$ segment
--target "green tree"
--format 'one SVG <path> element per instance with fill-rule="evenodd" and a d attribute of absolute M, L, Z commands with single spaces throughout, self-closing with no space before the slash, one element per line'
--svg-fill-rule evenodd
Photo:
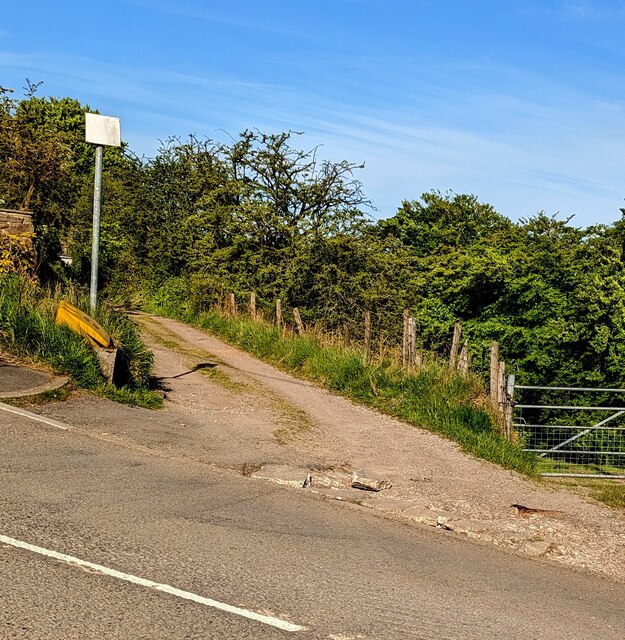
<path fill-rule="evenodd" d="M 49 279 L 58 266 L 58 256 L 71 228 L 74 224 L 74 208 L 87 181 L 92 180 L 93 150 L 84 140 L 84 113 L 90 109 L 71 98 L 43 98 L 36 95 L 39 85 L 27 81 L 25 98 L 21 100 L 12 98 L 10 90 L 0 88 L 0 196 L 5 206 L 22 210 L 32 210 L 36 233 L 39 275 Z"/>
<path fill-rule="evenodd" d="M 253 246 L 260 248 L 284 248 L 301 235 L 326 236 L 347 230 L 362 217 L 361 207 L 371 206 L 362 191 L 362 185 L 354 176 L 354 172 L 363 166 L 346 161 L 334 162 L 318 159 L 318 147 L 304 152 L 290 145 L 294 132 L 267 134 L 246 130 L 231 146 L 222 149 L 232 168 L 233 176 L 239 187 L 237 214 L 241 227 Z"/>
<path fill-rule="evenodd" d="M 495 211 L 491 205 L 480 203 L 475 195 L 456 194 L 450 191 L 444 195 L 437 191 L 423 193 L 420 201 L 404 201 L 395 216 L 387 220 L 380 221 L 378 227 L 382 237 L 392 236 L 398 239 L 418 256 L 422 257 L 445 253 L 451 248 L 466 249 L 480 242 L 509 231 L 512 226 L 511 221 Z"/>
<path fill-rule="evenodd" d="M 346 162 L 334 163 L 317 160 L 317 150 L 300 151 L 289 145 L 293 133 L 267 134 L 246 131 L 229 146 L 191 137 L 187 141 L 169 140 L 146 168 L 146 181 L 149 194 L 144 217 L 151 232 L 145 244 L 152 249 L 150 260 L 161 275 L 191 275 L 209 289 L 229 288 L 244 291 L 255 289 L 260 295 L 270 297 L 283 294 L 289 289 L 293 263 L 309 241 L 327 239 L 336 234 L 348 233 L 364 221 L 358 206 L 367 204 L 358 181 L 352 177 L 357 165 Z"/>

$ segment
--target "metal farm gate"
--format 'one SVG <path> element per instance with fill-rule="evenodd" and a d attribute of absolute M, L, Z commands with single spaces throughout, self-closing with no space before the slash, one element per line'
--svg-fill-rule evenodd
<path fill-rule="evenodd" d="M 625 479 L 625 403 L 625 389 L 615 389 L 529 386 L 515 385 L 514 376 L 509 376 L 507 387 L 508 400 L 512 405 L 512 425 L 525 450 L 539 455 L 542 460 L 542 475 L 549 476 L 620 479 Z"/>

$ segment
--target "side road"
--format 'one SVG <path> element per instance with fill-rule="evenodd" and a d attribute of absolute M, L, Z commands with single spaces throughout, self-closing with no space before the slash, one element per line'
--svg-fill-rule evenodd
<path fill-rule="evenodd" d="M 437 527 L 456 535 L 533 556 L 625 580 L 625 513 L 609 509 L 569 489 L 527 479 L 462 453 L 455 445 L 438 436 L 357 405 L 271 367 L 201 331 L 173 320 L 141 314 L 137 316 L 148 344 L 155 350 L 157 376 L 166 398 L 165 409 L 158 412 L 120 407 L 99 398 L 84 397 L 36 408 L 38 412 L 99 431 L 99 436 L 180 458 L 217 466 L 265 480 L 300 487 L 309 474 L 313 485 L 307 489 L 400 519 Z M 351 473 L 360 470 L 390 479 L 392 487 L 376 494 L 350 488 Z M 520 510 L 511 505 L 523 505 L 531 511 Z"/>

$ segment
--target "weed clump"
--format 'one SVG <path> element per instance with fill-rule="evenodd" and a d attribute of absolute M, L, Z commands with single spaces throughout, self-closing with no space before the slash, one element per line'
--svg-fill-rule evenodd
<path fill-rule="evenodd" d="M 95 318 L 109 331 L 119 346 L 120 357 L 126 361 L 128 373 L 126 383 L 122 389 L 116 389 L 105 382 L 95 355 L 90 345 L 80 336 L 65 326 L 58 326 L 54 320 L 57 304 L 61 296 L 57 293 L 46 292 L 30 281 L 17 276 L 1 276 L 0 281 L 0 348 L 18 357 L 48 364 L 56 371 L 68 375 L 76 386 L 94 391 L 106 397 L 131 404 L 150 407 L 160 406 L 160 396 L 148 388 L 154 357 L 141 340 L 137 327 L 125 314 L 105 305 L 99 305 Z M 75 291 L 68 290 L 62 295 L 81 308 L 87 309 L 86 298 Z"/>

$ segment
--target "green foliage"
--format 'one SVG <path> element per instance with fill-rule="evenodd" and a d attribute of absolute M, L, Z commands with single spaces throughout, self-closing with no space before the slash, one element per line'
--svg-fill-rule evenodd
<path fill-rule="evenodd" d="M 43 98 L 36 96 L 40 83 L 34 84 L 27 80 L 26 98 L 20 100 L 13 98 L 9 89 L 0 87 L 0 204 L 10 208 L 32 211 L 36 232 L 36 246 L 38 255 L 37 272 L 46 282 L 61 277 L 59 258 L 62 248 L 71 244 L 75 232 L 86 232 L 86 225 L 80 230 L 75 228 L 78 220 L 76 208 L 82 194 L 93 188 L 94 149 L 85 142 L 85 112 L 91 109 L 72 98 Z M 118 149 L 106 148 L 105 163 L 108 174 L 124 164 L 126 155 Z"/>
<path fill-rule="evenodd" d="M 423 257 L 446 253 L 452 248 L 464 249 L 509 232 L 513 223 L 495 211 L 491 205 L 481 204 L 475 196 L 450 193 L 443 195 L 435 191 L 422 194 L 422 201 L 404 201 L 395 216 L 387 220 L 381 220 L 378 226 L 381 235 L 397 238 L 417 255 Z"/>
<path fill-rule="evenodd" d="M 413 264 L 416 299 L 415 307 L 422 347 L 441 351 L 447 346 L 453 322 L 461 319 L 473 352 L 474 365 L 482 366 L 484 349 L 494 339 L 500 343 L 502 356 L 522 382 L 538 384 L 620 386 L 623 380 L 625 335 L 625 273 L 623 269 L 623 238 L 621 226 L 580 229 L 543 213 L 514 224 L 471 197 L 432 193 L 423 195 L 423 203 L 405 203 L 396 216 L 378 224 L 383 237 L 396 237 L 415 257 Z"/>
<path fill-rule="evenodd" d="M 158 280 L 142 289 L 158 289 L 158 296 L 174 296 L 180 305 L 197 312 L 222 301 L 227 292 L 234 291 L 240 301 L 256 290 L 259 303 L 270 314 L 274 299 L 279 296 L 286 307 L 298 307 L 306 324 L 362 335 L 363 310 L 374 310 L 374 340 L 394 347 L 400 341 L 402 309 L 409 308 L 417 320 L 418 348 L 443 354 L 448 351 L 454 322 L 461 320 L 469 343 L 474 370 L 488 374 L 488 348 L 493 339 L 500 343 L 502 356 L 521 382 L 549 385 L 622 386 L 625 367 L 625 274 L 623 266 L 624 225 L 578 229 L 563 221 L 541 214 L 514 224 L 472 196 L 424 194 L 422 203 L 405 203 L 395 217 L 374 225 L 357 225 L 350 230 L 324 235 L 308 235 L 303 231 L 285 248 L 250 251 L 249 238 L 239 229 L 240 239 L 230 238 L 231 248 L 206 255 L 202 269 L 199 258 L 187 265 L 175 282 Z M 236 223 L 227 228 L 236 235 Z"/>
<path fill-rule="evenodd" d="M 0 275 L 13 274 L 28 277 L 32 275 L 35 259 L 35 254 L 32 239 L 30 235 L 22 236 L 11 235 L 4 233 L 0 233 Z"/>
<path fill-rule="evenodd" d="M 125 386 L 118 388 L 111 385 L 98 386 L 94 391 L 99 395 L 113 401 L 124 404 L 150 409 L 158 409 L 162 407 L 163 403 L 161 395 L 147 388 L 132 388 Z"/>
<path fill-rule="evenodd" d="M 59 326 L 54 323 L 54 302 L 48 299 L 32 284 L 16 277 L 7 276 L 0 279 L 0 343 L 3 349 L 18 356 L 25 356 L 50 364 L 55 370 L 68 375 L 79 387 L 94 388 L 103 383 L 98 364 L 92 350 L 84 340 L 64 326 Z"/>

